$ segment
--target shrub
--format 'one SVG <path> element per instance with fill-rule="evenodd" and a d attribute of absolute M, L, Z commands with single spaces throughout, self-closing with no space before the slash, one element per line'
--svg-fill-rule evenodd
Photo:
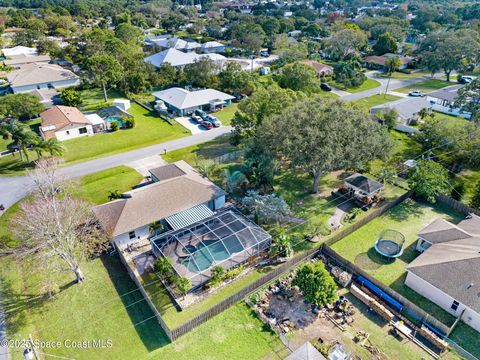
<path fill-rule="evenodd" d="M 214 286 L 218 285 L 222 281 L 225 271 L 223 267 L 216 265 L 218 266 L 214 266 L 211 270 L 212 275 L 209 281 L 210 286 Z"/>
<path fill-rule="evenodd" d="M 225 280 L 230 280 L 236 277 L 241 274 L 244 270 L 244 266 L 242 265 L 241 265 L 237 267 L 229 270 L 224 273 L 223 278 Z"/>
<path fill-rule="evenodd" d="M 114 132 L 118 131 L 119 127 L 119 125 L 117 121 L 115 120 L 113 120 L 110 125 L 110 129 L 113 133 Z"/>
<path fill-rule="evenodd" d="M 166 279 L 170 278 L 172 273 L 174 273 L 173 270 L 170 260 L 166 258 L 162 257 L 159 257 L 154 263 L 154 268 L 155 270 L 159 275 L 162 279 Z"/>
<path fill-rule="evenodd" d="M 305 298 L 308 302 L 320 305 L 331 304 L 337 299 L 337 287 L 333 278 L 325 268 L 323 262 L 319 261 L 313 263 L 308 263 L 300 267 L 296 274 L 292 284 L 298 286 L 302 292 Z"/>
<path fill-rule="evenodd" d="M 126 128 L 130 129 L 135 127 L 135 119 L 132 117 L 122 117 L 122 121 L 124 122 Z"/>

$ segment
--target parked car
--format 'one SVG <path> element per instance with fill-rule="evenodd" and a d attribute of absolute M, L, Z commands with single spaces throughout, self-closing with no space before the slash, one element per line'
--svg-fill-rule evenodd
<path fill-rule="evenodd" d="M 193 114 L 192 114 L 190 118 L 191 120 L 192 121 L 198 124 L 200 124 L 204 121 L 200 116 Z"/>
<path fill-rule="evenodd" d="M 219 127 L 221 126 L 221 122 L 214 116 L 210 115 L 208 115 L 207 120 L 208 122 L 212 123 L 214 127 Z"/>
<path fill-rule="evenodd" d="M 332 91 L 332 90 L 331 86 L 326 83 L 321 83 L 320 88 L 325 91 Z"/>
<path fill-rule="evenodd" d="M 260 54 L 262 57 L 268 57 L 271 55 L 267 52 L 269 51 L 261 51 Z"/>
<path fill-rule="evenodd" d="M 197 110 L 199 109 L 195 110 L 194 115 L 200 116 L 203 120 L 206 120 L 208 116 L 208 115 L 205 111 L 201 110 Z"/>
<path fill-rule="evenodd" d="M 203 121 L 201 124 L 201 127 L 202 125 L 205 129 L 209 130 L 213 128 L 214 126 L 211 122 L 207 121 Z"/>
<path fill-rule="evenodd" d="M 422 91 L 417 90 L 413 90 L 415 91 L 410 91 L 408 95 L 414 97 L 421 97 L 425 96 Z"/>
<path fill-rule="evenodd" d="M 466 84 L 471 83 L 474 79 L 473 77 L 469 76 L 463 76 L 457 81 L 462 84 Z"/>

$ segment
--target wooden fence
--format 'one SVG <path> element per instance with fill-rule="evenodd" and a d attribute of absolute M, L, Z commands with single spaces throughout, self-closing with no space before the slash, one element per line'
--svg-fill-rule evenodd
<path fill-rule="evenodd" d="M 409 300 L 399 294 L 388 286 L 371 276 L 363 270 L 349 261 L 345 259 L 333 250 L 325 243 L 322 245 L 321 252 L 342 268 L 353 274 L 362 276 L 371 282 L 393 298 L 403 304 L 404 307 L 416 315 L 421 319 L 435 328 L 444 334 L 448 334 L 450 330 L 450 327 L 444 324 L 429 314 Z"/>
<path fill-rule="evenodd" d="M 473 213 L 479 216 L 480 216 L 480 209 L 472 208 L 467 205 L 448 196 L 440 194 L 436 196 L 437 202 L 441 203 L 450 207 L 459 212 L 466 214 Z"/>
<path fill-rule="evenodd" d="M 215 163 L 219 164 L 231 162 L 236 161 L 241 158 L 244 154 L 244 150 L 237 150 L 219 156 L 212 159 Z"/>

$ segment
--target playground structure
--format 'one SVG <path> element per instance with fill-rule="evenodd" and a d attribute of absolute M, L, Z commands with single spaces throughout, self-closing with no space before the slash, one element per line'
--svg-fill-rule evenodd
<path fill-rule="evenodd" d="M 381 232 L 374 246 L 375 250 L 383 257 L 385 257 L 388 259 L 394 259 L 400 257 L 403 253 L 403 247 L 405 242 L 405 238 L 403 234 L 395 230 L 391 229 L 386 229 Z"/>

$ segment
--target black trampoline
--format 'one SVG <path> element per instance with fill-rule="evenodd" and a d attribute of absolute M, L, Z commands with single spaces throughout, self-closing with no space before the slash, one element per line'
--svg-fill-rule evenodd
<path fill-rule="evenodd" d="M 381 255 L 387 258 L 392 259 L 399 257 L 403 254 L 403 246 L 405 242 L 405 238 L 403 234 L 395 230 L 388 229 L 381 232 L 374 246 L 376 251 Z"/>

